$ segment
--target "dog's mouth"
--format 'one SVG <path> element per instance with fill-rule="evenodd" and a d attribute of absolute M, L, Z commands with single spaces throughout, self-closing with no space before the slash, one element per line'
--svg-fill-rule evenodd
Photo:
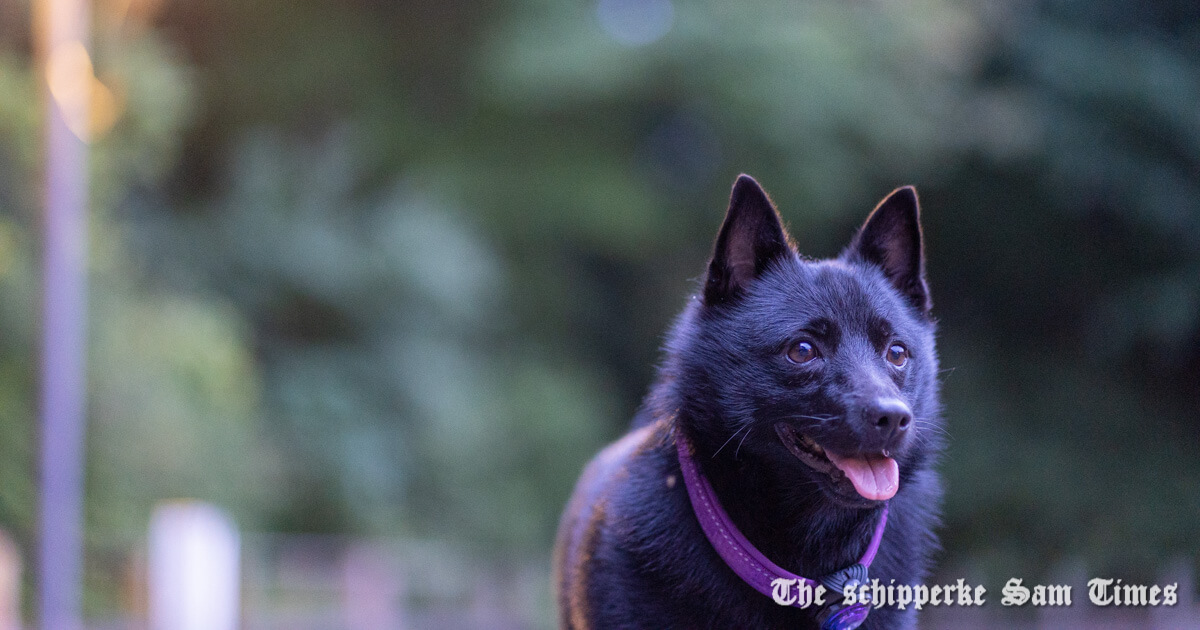
<path fill-rule="evenodd" d="M 836 487 L 845 491 L 848 482 L 856 493 L 867 500 L 880 501 L 890 499 L 897 492 L 899 485 L 899 474 L 897 462 L 886 453 L 873 453 L 845 456 L 827 451 L 809 436 L 799 433 L 790 424 L 780 423 L 775 425 L 776 431 L 783 443 L 792 454 L 803 463 L 814 470 L 829 475 Z"/>

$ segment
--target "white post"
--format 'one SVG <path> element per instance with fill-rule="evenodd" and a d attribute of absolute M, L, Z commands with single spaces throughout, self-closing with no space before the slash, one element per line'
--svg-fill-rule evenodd
<path fill-rule="evenodd" d="M 0 530 L 0 630 L 20 630 L 21 626 L 20 605 L 20 594 L 21 562 L 18 548 L 4 532 Z"/>
<path fill-rule="evenodd" d="M 239 534 L 232 520 L 218 508 L 204 503 L 179 501 L 160 505 L 153 514 L 150 525 L 148 566 L 149 592 L 149 630 L 236 630 L 240 615 Z"/>

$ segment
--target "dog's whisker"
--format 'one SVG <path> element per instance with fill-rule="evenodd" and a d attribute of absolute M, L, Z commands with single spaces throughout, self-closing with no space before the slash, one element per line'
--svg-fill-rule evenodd
<path fill-rule="evenodd" d="M 744 429 L 749 429 L 751 425 L 750 423 L 746 423 L 741 427 L 740 427 L 727 438 L 727 440 L 713 453 L 712 457 L 714 458 Z"/>
<path fill-rule="evenodd" d="M 918 433 L 913 435 L 913 440 L 917 443 L 926 446 L 933 446 L 930 436 Z"/>
<path fill-rule="evenodd" d="M 928 430 L 939 434 L 948 439 L 953 439 L 953 437 L 947 429 L 931 421 L 920 419 L 913 419 L 913 425 L 923 430 Z"/>
<path fill-rule="evenodd" d="M 735 461 L 738 457 L 738 454 L 742 445 L 746 439 L 752 431 L 752 429 L 747 430 L 745 434 L 739 443 L 737 448 L 735 449 L 735 453 L 734 457 Z M 747 427 L 751 427 L 748 424 Z"/>
<path fill-rule="evenodd" d="M 783 417 L 786 419 L 802 419 L 813 420 L 821 422 L 827 422 L 835 420 L 839 417 L 838 416 L 828 415 L 792 415 Z"/>
<path fill-rule="evenodd" d="M 927 446 L 933 448 L 939 448 L 941 445 L 938 440 L 944 440 L 948 441 L 952 439 L 947 436 L 935 436 L 931 434 L 917 434 L 913 436 L 918 439 L 922 443 Z"/>
<path fill-rule="evenodd" d="M 940 430 L 936 427 L 916 425 L 924 432 L 927 431 L 930 433 L 938 435 L 947 439 L 953 439 L 952 435 L 944 430 Z"/>
<path fill-rule="evenodd" d="M 924 434 L 919 433 L 912 435 L 915 442 L 931 447 L 935 447 L 939 444 L 934 439 L 949 439 L 944 436 L 935 436 L 932 434 Z"/>

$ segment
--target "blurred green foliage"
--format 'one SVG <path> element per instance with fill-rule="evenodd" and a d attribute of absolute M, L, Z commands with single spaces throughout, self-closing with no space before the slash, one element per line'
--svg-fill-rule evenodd
<path fill-rule="evenodd" d="M 274 500 L 268 491 L 281 466 L 278 452 L 260 431 L 261 374 L 248 343 L 252 333 L 245 318 L 222 297 L 175 289 L 160 283 L 130 247 L 124 209 L 134 191 L 158 187 L 176 160 L 184 127 L 189 123 L 193 84 L 184 67 L 170 56 L 173 48 L 152 31 L 119 43 L 105 39 L 103 30 L 95 48 L 112 52 L 102 76 L 119 89 L 124 115 L 118 127 L 93 145 L 90 240 L 88 442 L 86 537 L 92 554 L 88 569 L 89 599 L 104 608 L 120 595 L 123 555 L 142 539 L 153 504 L 168 497 L 196 497 L 228 505 L 250 521 Z M 39 97 L 27 52 L 7 31 L 0 57 L 0 218 L 0 440 L 0 526 L 14 534 L 27 553 L 32 550 L 36 524 L 37 406 L 40 203 Z"/>
<path fill-rule="evenodd" d="M 650 378 L 661 335 L 699 277 L 734 174 L 751 172 L 772 192 L 802 249 L 815 257 L 834 254 L 876 199 L 898 184 L 915 183 L 922 193 L 936 311 L 940 320 L 950 447 L 943 467 L 948 486 L 943 567 L 1000 576 L 1039 575 L 1080 558 L 1096 570 L 1152 577 L 1170 557 L 1195 551 L 1200 503 L 1200 386 L 1200 46 L 1200 11 L 1193 2 L 948 2 L 675 3 L 666 36 L 643 46 L 627 46 L 602 28 L 595 3 L 510 0 L 502 3 L 219 0 L 170 4 L 146 24 L 98 2 L 96 56 L 99 77 L 118 87 L 125 110 L 112 132 L 94 144 L 93 279 L 89 535 L 100 546 L 137 537 L 156 498 L 197 495 L 229 505 L 253 528 L 440 537 L 488 554 L 524 558 L 545 555 L 563 502 L 584 460 L 625 428 Z M 27 543 L 32 532 L 37 240 L 37 104 L 26 33 L 9 21 L 0 31 L 0 520 Z"/>

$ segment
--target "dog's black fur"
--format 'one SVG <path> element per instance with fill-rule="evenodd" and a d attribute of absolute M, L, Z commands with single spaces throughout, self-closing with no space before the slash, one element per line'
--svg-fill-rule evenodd
<path fill-rule="evenodd" d="M 775 207 L 752 177 L 738 177 L 702 290 L 692 298 L 671 331 L 656 381 L 631 432 L 598 455 L 581 477 L 560 527 L 554 567 L 562 628 L 816 628 L 809 611 L 780 606 L 739 579 L 716 553 L 698 524 L 681 477 L 673 436 L 681 431 L 691 439 L 697 461 L 735 525 L 766 557 L 787 570 L 813 579 L 856 563 L 865 550 L 883 504 L 865 499 L 805 464 L 786 447 L 774 426 L 784 422 L 836 454 L 874 453 L 886 448 L 899 465 L 899 489 L 890 501 L 890 518 L 870 574 L 884 583 L 912 584 L 924 579 L 935 547 L 941 488 L 933 467 L 939 448 L 938 368 L 916 193 L 912 188 L 899 188 L 877 206 L 846 250 L 837 259 L 812 261 L 800 257 L 782 227 Z M 916 625 L 915 611 L 886 607 L 872 611 L 863 628 L 910 628 Z M 903 427 L 889 426 L 872 405 L 882 397 L 908 405 Z M 787 352 L 801 341 L 815 345 L 816 359 L 797 364 Z M 910 356 L 902 368 L 888 362 L 889 347 L 902 342 Z"/>

